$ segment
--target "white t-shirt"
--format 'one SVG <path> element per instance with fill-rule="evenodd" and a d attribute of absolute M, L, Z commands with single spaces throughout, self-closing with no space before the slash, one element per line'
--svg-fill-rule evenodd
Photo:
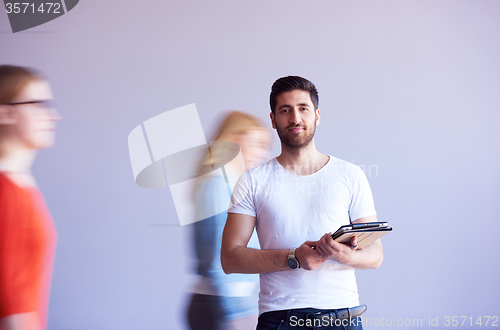
<path fill-rule="evenodd" d="M 335 231 L 341 226 L 362 217 L 376 215 L 371 191 L 364 172 L 357 166 L 331 156 L 328 163 L 316 173 L 304 176 L 295 175 L 287 171 L 275 158 L 264 164 L 243 174 L 234 188 L 228 213 L 238 213 L 256 217 L 256 227 L 261 249 L 288 249 L 298 247 L 307 240 L 316 241 L 326 233 Z M 327 259 L 320 267 L 312 271 L 307 271 L 303 269 L 289 270 L 260 274 L 259 312 L 263 313 L 268 311 L 310 307 L 321 309 L 333 309 L 351 307 L 359 305 L 354 268 Z"/>

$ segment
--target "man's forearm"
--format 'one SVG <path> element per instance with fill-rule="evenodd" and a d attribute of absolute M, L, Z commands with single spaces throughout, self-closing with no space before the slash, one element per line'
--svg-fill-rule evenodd
<path fill-rule="evenodd" d="M 382 245 L 380 240 L 378 240 L 360 250 L 356 250 L 352 259 L 345 263 L 349 266 L 359 269 L 374 269 L 378 268 L 382 264 L 383 258 L 383 250 Z"/>
<path fill-rule="evenodd" d="M 266 273 L 290 269 L 287 267 L 288 250 L 265 250 L 255 249 L 241 246 L 237 246 L 229 249 L 222 250 L 221 257 L 221 261 L 223 269 L 226 274 L 235 273 L 243 273 L 247 274 L 262 273 Z"/>
<path fill-rule="evenodd" d="M 255 226 L 256 218 L 247 215 L 230 213 L 228 215 L 223 234 L 221 250 L 221 261 L 224 272 L 228 274 L 233 273 L 244 273 L 248 274 L 259 273 L 266 273 L 288 269 L 287 262 L 288 254 L 288 250 L 283 249 L 271 250 L 265 250 L 255 249 L 247 247 L 249 241 Z"/>

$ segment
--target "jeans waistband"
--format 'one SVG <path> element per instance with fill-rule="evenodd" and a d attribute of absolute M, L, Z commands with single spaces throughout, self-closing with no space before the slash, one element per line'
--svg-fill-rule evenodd
<path fill-rule="evenodd" d="M 336 320 L 337 319 L 341 320 L 354 318 L 359 316 L 364 313 L 366 309 L 366 305 L 362 305 L 354 307 L 328 310 L 308 308 L 298 309 L 283 310 L 273 311 L 262 313 L 268 316 L 285 321 L 285 320 L 294 316 L 301 319 L 311 319 L 311 320 L 324 318 L 325 316 L 332 320 Z"/>

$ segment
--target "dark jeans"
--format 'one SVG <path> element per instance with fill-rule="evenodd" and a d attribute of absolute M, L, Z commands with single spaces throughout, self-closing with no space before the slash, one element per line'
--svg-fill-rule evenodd
<path fill-rule="evenodd" d="M 330 319 L 326 316 L 320 319 L 313 320 L 309 320 L 292 316 L 282 320 L 266 315 L 269 313 L 264 313 L 259 316 L 257 330 L 310 330 L 362 330 L 361 318 L 357 317 L 352 319 L 336 320 Z"/>
<path fill-rule="evenodd" d="M 225 330 L 225 321 L 223 310 L 221 306 L 220 296 L 193 294 L 187 313 L 188 322 L 191 330 Z"/>

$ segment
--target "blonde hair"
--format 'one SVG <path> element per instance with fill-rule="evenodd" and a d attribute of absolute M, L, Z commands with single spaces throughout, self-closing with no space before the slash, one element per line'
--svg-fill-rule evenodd
<path fill-rule="evenodd" d="M 229 141 L 234 142 L 240 136 L 250 130 L 263 130 L 265 129 L 261 122 L 255 117 L 249 114 L 239 111 L 231 111 L 225 118 L 219 128 L 213 140 L 214 141 Z"/>
<path fill-rule="evenodd" d="M 252 130 L 265 130 L 265 128 L 257 118 L 249 114 L 239 111 L 235 111 L 233 110 L 228 113 L 216 132 L 215 136 L 212 140 L 212 142 L 223 141 L 235 142 L 244 134 Z M 209 153 L 203 157 L 200 163 L 200 172 L 204 170 L 209 164 L 213 170 L 215 164 L 220 164 L 226 157 L 228 151 L 221 148 L 213 148 L 209 147 Z"/>
<path fill-rule="evenodd" d="M 249 131 L 256 130 L 266 130 L 260 120 L 249 114 L 239 111 L 230 111 L 225 117 L 218 129 L 212 141 L 213 142 L 223 141 L 236 142 L 241 136 Z M 209 146 L 207 152 L 201 157 L 197 173 L 197 177 L 208 173 L 223 164 L 224 161 L 227 161 L 228 155 L 235 151 L 233 150 L 224 149 L 220 144 L 215 147 Z M 195 195 L 199 187 L 197 183 L 194 191 Z"/>

